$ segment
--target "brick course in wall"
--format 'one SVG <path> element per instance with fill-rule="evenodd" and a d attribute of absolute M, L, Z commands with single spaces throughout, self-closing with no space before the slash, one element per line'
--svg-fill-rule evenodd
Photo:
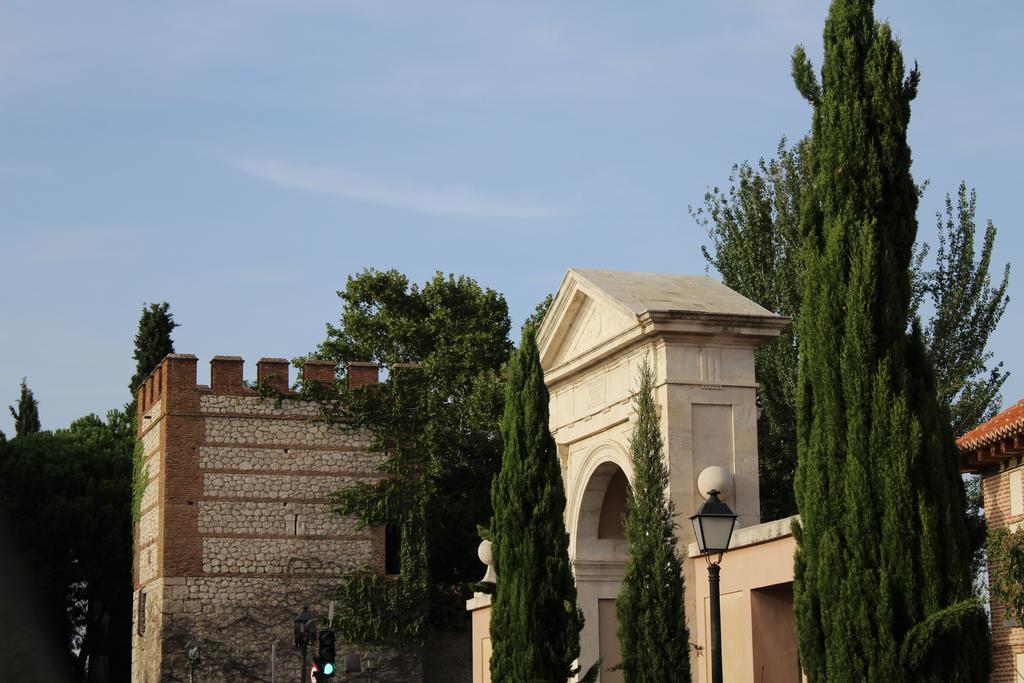
<path fill-rule="evenodd" d="M 1024 402 L 1023 400 L 956 440 L 961 452 L 961 470 L 981 475 L 986 519 L 989 529 L 1009 528 L 1014 529 L 1024 526 L 1024 481 Z M 1024 657 L 1024 629 L 1014 621 L 1007 618 L 1005 608 L 996 598 L 990 598 L 993 653 L 993 670 L 989 680 L 995 683 L 1020 683 L 1024 678 L 1024 670 L 1018 670 L 1017 661 Z"/>
<path fill-rule="evenodd" d="M 218 355 L 211 362 L 211 386 L 197 385 L 197 358 L 171 353 L 139 389 L 139 434 L 144 446 L 149 481 L 141 501 L 141 517 L 136 527 L 135 618 L 133 628 L 133 682 L 189 681 L 184 643 L 195 638 L 203 655 L 195 679 L 211 683 L 238 680 L 269 681 L 271 646 L 278 652 L 278 680 L 295 680 L 300 665 L 292 636 L 294 615 L 304 606 L 325 615 L 329 596 L 341 573 L 365 567 L 383 573 L 384 529 L 357 529 L 356 520 L 331 513 L 328 493 L 357 482 L 376 482 L 382 455 L 368 452 L 370 435 L 322 420 L 317 404 L 286 397 L 281 400 L 260 397 L 242 381 L 242 358 Z M 416 681 L 422 677 L 417 653 L 382 650 L 374 653 L 381 665 L 376 680 Z M 258 365 L 258 380 L 286 393 L 288 362 L 282 359 L 262 359 Z M 310 362 L 306 369 L 306 381 L 334 381 L 334 367 L 326 362 Z M 376 382 L 376 365 L 359 363 L 348 371 L 353 383 L 364 385 Z"/>

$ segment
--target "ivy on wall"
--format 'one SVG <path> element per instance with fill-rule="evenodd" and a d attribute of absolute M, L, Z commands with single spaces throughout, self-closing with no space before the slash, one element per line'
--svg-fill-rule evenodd
<path fill-rule="evenodd" d="M 378 470 L 386 477 L 374 483 L 360 483 L 331 494 L 335 513 L 356 516 L 361 528 L 395 523 L 400 529 L 400 573 L 396 576 L 380 576 L 372 568 L 342 577 L 335 595 L 338 605 L 333 625 L 342 637 L 353 642 L 393 643 L 419 641 L 425 637 L 432 599 L 426 527 L 426 503 L 431 494 L 430 468 L 421 441 L 424 437 L 427 412 L 424 406 L 426 391 L 423 373 L 415 366 L 394 371 L 386 383 L 369 387 L 336 389 L 336 397 L 321 403 L 327 418 L 349 429 L 366 429 L 373 434 L 370 450 L 388 455 Z"/>
<path fill-rule="evenodd" d="M 332 596 L 336 603 L 335 617 L 331 625 L 345 641 L 355 643 L 397 644 L 424 641 L 431 610 L 433 589 L 430 577 L 426 527 L 426 503 L 431 493 L 430 468 L 421 443 L 425 433 L 424 422 L 429 419 L 423 404 L 427 394 L 423 374 L 417 367 L 408 367 L 393 373 L 387 383 L 351 389 L 343 385 L 329 386 L 316 382 L 301 382 L 295 395 L 284 395 L 265 383 L 253 386 L 260 396 L 274 400 L 277 406 L 288 400 L 314 401 L 319 405 L 322 418 L 339 429 L 371 432 L 370 451 L 387 455 L 377 469 L 384 477 L 374 483 L 360 482 L 331 494 L 332 509 L 336 514 L 356 517 L 358 529 L 394 524 L 400 529 L 399 575 L 383 575 L 371 566 L 342 576 Z"/>
<path fill-rule="evenodd" d="M 134 442 L 132 461 L 132 521 L 134 525 L 140 521 L 141 513 L 141 502 L 149 482 L 148 467 L 145 462 L 145 455 L 144 446 L 141 439 L 136 438 Z"/>
<path fill-rule="evenodd" d="M 986 545 L 989 563 L 990 586 L 992 595 L 1005 606 L 1006 616 L 1016 619 L 1019 624 L 1024 622 L 1024 531 L 1012 531 L 1004 528 L 990 531 Z"/>

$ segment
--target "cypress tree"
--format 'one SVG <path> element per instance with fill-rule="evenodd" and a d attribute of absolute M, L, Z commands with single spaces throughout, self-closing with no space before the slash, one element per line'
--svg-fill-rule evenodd
<path fill-rule="evenodd" d="M 129 387 L 133 397 L 141 384 L 163 359 L 167 354 L 174 353 L 174 346 L 171 334 L 179 324 L 175 323 L 167 302 L 144 305 L 140 317 L 135 342 L 134 358 L 136 362 L 136 371 L 131 379 Z"/>
<path fill-rule="evenodd" d="M 643 681 L 653 683 L 690 681 L 689 650 L 689 633 L 685 622 L 684 587 L 680 561 L 676 551 L 677 540 L 674 533 L 674 505 L 666 496 L 668 473 L 663 460 L 663 443 L 655 407 L 653 373 L 645 360 L 639 372 L 640 386 L 633 400 L 636 412 L 634 429 L 629 444 L 634 473 L 632 487 L 628 493 L 625 526 L 630 555 L 627 563 L 621 591 L 616 602 L 619 625 L 618 633 L 622 657 L 621 667 L 626 682 Z"/>
<path fill-rule="evenodd" d="M 135 346 L 134 357 L 136 361 L 136 370 L 130 381 L 129 389 L 133 398 L 124 408 L 130 423 L 135 424 L 137 405 L 136 391 L 167 354 L 174 353 L 174 346 L 171 334 L 174 328 L 180 326 L 174 321 L 167 302 L 143 306 L 134 340 Z"/>
<path fill-rule="evenodd" d="M 568 558 L 568 539 L 563 520 L 565 501 L 560 467 L 549 425 L 548 397 L 532 326 L 525 327 L 520 347 L 509 363 L 501 430 L 504 442 L 502 466 L 492 485 L 493 515 L 490 528 L 494 545 L 494 566 L 497 576 L 492 605 L 490 628 L 492 651 L 490 670 L 494 683 L 515 683 L 564 681 L 574 673 L 573 663 L 579 655 L 579 633 L 584 622 L 576 605 L 576 590 Z"/>
<path fill-rule="evenodd" d="M 41 427 L 38 411 L 38 403 L 34 397 L 33 393 L 28 387 L 24 377 L 20 385 L 20 393 L 17 411 L 13 406 L 9 406 L 9 410 L 15 421 L 15 436 L 20 437 L 39 432 Z"/>
<path fill-rule="evenodd" d="M 811 681 L 985 681 L 989 665 L 986 615 L 973 599 L 963 491 L 951 432 L 938 407 L 933 376 L 916 319 L 907 333 L 911 309 L 911 259 L 916 230 L 917 192 L 910 173 L 911 156 L 905 135 L 920 75 L 916 68 L 906 75 L 899 45 L 888 24 L 875 22 L 871 0 L 834 0 L 825 25 L 822 79 L 820 85 L 801 46 L 794 52 L 793 73 L 799 91 L 815 106 L 810 158 L 813 187 L 802 207 L 800 346 L 797 409 L 798 464 L 795 490 L 801 521 L 794 531 L 798 544 L 795 566 L 795 607 L 802 664 Z"/>

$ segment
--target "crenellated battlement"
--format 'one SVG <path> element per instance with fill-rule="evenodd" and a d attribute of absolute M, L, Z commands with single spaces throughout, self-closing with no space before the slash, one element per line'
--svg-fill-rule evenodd
<path fill-rule="evenodd" d="M 376 385 L 378 365 L 353 361 L 342 370 L 332 361 L 308 360 L 295 376 L 286 358 L 265 357 L 256 361 L 256 386 L 245 382 L 243 357 L 217 355 L 210 359 L 209 385 L 198 383 L 198 357 L 190 354 L 168 354 L 137 391 L 144 489 L 140 497 L 135 535 L 134 681 L 174 680 L 186 667 L 184 643 L 191 638 L 199 640 L 204 654 L 196 676 L 212 683 L 232 681 L 239 661 L 263 663 L 266 644 L 277 642 L 279 654 L 288 651 L 296 605 L 305 605 L 322 614 L 340 573 L 367 568 L 385 574 L 386 540 L 383 525 L 361 526 L 355 518 L 334 514 L 329 494 L 346 487 L 379 481 L 385 454 L 371 449 L 372 433 L 325 419 L 319 402 L 300 399 L 290 383 L 332 385 L 342 375 L 352 387 Z M 263 386 L 296 399 L 280 401 L 266 395 Z M 396 680 L 416 680 L 402 671 Z M 268 681 L 269 670 L 256 675 Z"/>
<path fill-rule="evenodd" d="M 244 359 L 239 356 L 216 355 L 210 361 L 210 385 L 197 384 L 198 357 L 191 354 L 168 354 L 146 379 L 137 391 L 138 413 L 142 417 L 158 402 L 198 401 L 198 394 L 237 396 L 252 396 L 258 393 L 244 382 Z M 293 394 L 289 378 L 291 362 L 284 358 L 264 357 L 257 361 L 257 384 L 268 387 L 282 394 Z M 333 383 L 337 377 L 337 365 L 331 361 L 307 360 L 296 379 L 303 382 Z M 350 387 L 368 386 L 379 382 L 379 368 L 375 362 L 349 362 L 346 367 L 346 375 Z"/>

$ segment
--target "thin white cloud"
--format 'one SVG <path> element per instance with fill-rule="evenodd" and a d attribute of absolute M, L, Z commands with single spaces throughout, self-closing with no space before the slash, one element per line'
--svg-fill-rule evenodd
<path fill-rule="evenodd" d="M 229 161 L 231 165 L 252 176 L 281 187 L 325 194 L 347 199 L 437 216 L 483 217 L 488 218 L 542 218 L 568 215 L 566 211 L 486 194 L 463 185 L 429 187 L 372 177 L 347 169 L 294 163 L 280 160 L 247 158 Z"/>
<path fill-rule="evenodd" d="M 107 264 L 123 262 L 136 257 L 143 250 L 148 231 L 116 227 L 79 227 L 63 229 L 33 230 L 15 238 L 11 244 L 11 252 L 17 256 L 15 267 L 35 268 L 44 265 L 65 265 L 102 262 Z"/>

